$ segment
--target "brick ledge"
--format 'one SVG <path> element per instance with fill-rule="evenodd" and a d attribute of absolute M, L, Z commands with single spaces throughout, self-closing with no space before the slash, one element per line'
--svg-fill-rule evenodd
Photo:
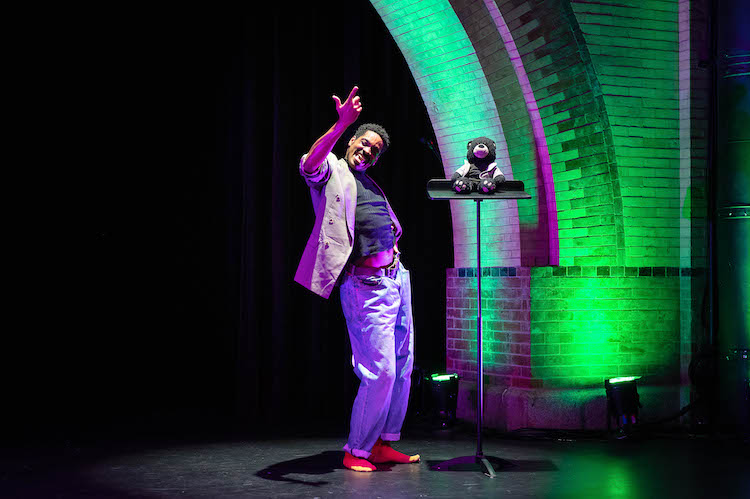
<path fill-rule="evenodd" d="M 589 388 L 525 389 L 513 387 L 489 386 L 484 389 L 484 426 L 504 431 L 510 431 L 522 428 L 553 429 L 600 430 L 606 429 L 606 394 L 604 388 Z M 638 392 L 642 406 L 641 417 L 646 420 L 652 420 L 668 417 L 677 413 L 689 387 L 682 387 L 678 385 L 642 386 L 638 385 Z M 459 389 L 457 409 L 457 418 L 469 422 L 475 421 L 476 405 L 476 382 L 459 380 Z"/>

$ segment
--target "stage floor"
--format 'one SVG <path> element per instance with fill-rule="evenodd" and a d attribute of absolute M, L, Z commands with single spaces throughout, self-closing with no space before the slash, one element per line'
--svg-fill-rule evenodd
<path fill-rule="evenodd" d="M 476 441 L 469 431 L 446 436 L 431 434 L 406 438 L 396 447 L 410 453 L 421 453 L 421 464 L 381 466 L 376 473 L 356 473 L 342 467 L 342 438 L 300 437 L 249 439 L 178 438 L 79 444 L 3 449 L 0 497 L 108 498 L 113 497 L 322 497 L 446 498 L 483 497 L 603 498 L 680 497 L 750 498 L 750 461 L 748 445 L 735 439 L 664 435 L 654 435 L 639 441 L 615 441 L 565 433 L 505 436 L 498 434 L 484 438 L 484 454 L 504 460 L 495 479 L 488 478 L 475 467 L 461 471 L 432 471 L 430 466 L 451 458 L 476 454 Z"/>

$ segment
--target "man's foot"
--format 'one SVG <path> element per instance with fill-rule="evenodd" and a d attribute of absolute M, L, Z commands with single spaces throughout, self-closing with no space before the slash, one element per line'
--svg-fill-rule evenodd
<path fill-rule="evenodd" d="M 386 462 L 407 464 L 408 463 L 415 463 L 420 461 L 420 455 L 418 454 L 410 456 L 395 450 L 391 447 L 389 442 L 385 442 L 380 439 L 379 438 L 372 450 L 372 453 L 369 460 L 375 463 L 386 463 Z"/>
<path fill-rule="evenodd" d="M 363 458 L 359 458 L 353 455 L 348 452 L 346 452 L 343 460 L 343 464 L 345 467 L 355 471 L 362 472 L 371 472 L 377 470 L 376 466 L 369 461 Z"/>

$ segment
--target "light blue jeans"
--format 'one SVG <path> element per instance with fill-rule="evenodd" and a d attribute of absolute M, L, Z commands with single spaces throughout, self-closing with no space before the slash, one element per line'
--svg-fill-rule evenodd
<path fill-rule="evenodd" d="M 408 404 L 414 353 L 414 334 L 411 301 L 411 287 L 409 273 L 400 262 L 398 271 L 394 277 L 364 276 L 345 275 L 340 288 L 340 298 L 350 338 L 355 373 L 360 380 L 359 388 L 352 410 L 348 440 L 343 449 L 357 457 L 368 458 L 379 436 L 386 441 L 395 441 L 399 439 Z"/>

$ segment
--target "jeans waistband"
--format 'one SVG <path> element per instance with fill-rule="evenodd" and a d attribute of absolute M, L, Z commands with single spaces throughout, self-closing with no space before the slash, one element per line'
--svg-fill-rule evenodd
<path fill-rule="evenodd" d="M 346 270 L 347 274 L 352 275 L 359 275 L 378 276 L 387 277 L 392 279 L 396 277 L 399 267 L 399 254 L 396 253 L 392 262 L 389 266 L 376 268 L 372 267 L 358 267 L 348 263 Z"/>

